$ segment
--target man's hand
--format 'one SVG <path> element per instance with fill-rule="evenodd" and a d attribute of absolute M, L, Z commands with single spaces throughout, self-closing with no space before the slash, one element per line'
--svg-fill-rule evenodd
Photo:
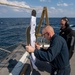
<path fill-rule="evenodd" d="M 26 45 L 26 51 L 30 53 L 34 52 L 35 48 L 31 47 L 33 46 L 28 45 L 27 47 Z"/>
<path fill-rule="evenodd" d="M 39 43 L 35 43 L 35 47 L 38 49 L 40 49 L 40 44 Z"/>

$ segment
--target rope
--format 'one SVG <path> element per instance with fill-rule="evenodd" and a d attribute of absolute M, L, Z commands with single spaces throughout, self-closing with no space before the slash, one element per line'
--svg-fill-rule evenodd
<path fill-rule="evenodd" d="M 38 7 L 39 8 L 34 8 L 26 7 L 25 5 L 21 6 L 23 5 L 19 5 L 8 3 L 6 3 L 0 2 L 1 5 L 13 6 L 15 7 L 28 9 L 31 10 L 35 9 L 36 10 L 42 10 L 44 8 L 40 8 Z"/>

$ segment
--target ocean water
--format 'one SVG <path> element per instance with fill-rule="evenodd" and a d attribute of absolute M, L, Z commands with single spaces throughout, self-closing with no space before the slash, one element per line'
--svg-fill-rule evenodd
<path fill-rule="evenodd" d="M 0 18 L 0 48 L 2 46 L 6 46 L 15 45 L 19 43 L 20 42 L 26 42 L 26 30 L 27 28 L 30 24 L 30 18 Z M 55 31 L 55 33 L 57 33 L 58 34 L 60 30 L 59 31 L 60 27 L 60 18 L 49 18 L 49 22 L 51 25 L 51 27 L 52 25 Z M 73 28 L 75 24 L 75 18 L 71 18 L 68 20 L 70 20 L 70 24 Z M 39 23 L 39 20 L 41 19 L 37 18 L 37 27 Z M 45 26 L 45 19 L 42 24 L 42 26 Z"/>
<path fill-rule="evenodd" d="M 0 18 L 0 48 L 7 47 L 12 45 L 16 45 L 21 42 L 24 42 L 25 44 L 26 40 L 26 30 L 27 28 L 30 24 L 30 18 Z M 50 24 L 54 29 L 56 34 L 58 34 L 60 30 L 60 18 L 49 18 L 49 22 Z M 70 24 L 71 27 L 74 28 L 75 28 L 75 18 L 69 18 Z M 42 25 L 42 27 L 44 27 L 46 22 L 45 23 L 45 19 L 44 18 Z M 38 26 L 40 19 L 41 18 L 37 18 L 37 26 Z M 2 58 L 2 54 L 1 56 L 2 52 L 0 50 L 0 58 Z"/>

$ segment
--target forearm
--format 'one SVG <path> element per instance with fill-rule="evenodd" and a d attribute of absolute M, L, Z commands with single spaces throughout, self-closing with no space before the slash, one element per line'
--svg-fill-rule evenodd
<path fill-rule="evenodd" d="M 35 55 L 37 59 L 44 61 L 49 61 L 48 56 L 47 58 L 48 54 L 47 56 L 47 51 L 44 51 L 44 49 L 42 50 L 43 49 L 37 50 L 37 48 L 34 52 Z"/>

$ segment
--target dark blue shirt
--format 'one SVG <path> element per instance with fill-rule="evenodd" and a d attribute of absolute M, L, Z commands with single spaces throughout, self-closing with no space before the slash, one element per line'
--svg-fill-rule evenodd
<path fill-rule="evenodd" d="M 50 48 L 49 46 L 47 50 L 45 50 L 42 48 L 39 50 L 36 49 L 34 52 L 34 53 L 36 57 L 37 58 L 41 60 L 42 61 L 50 62 L 51 64 L 52 65 L 56 68 L 60 69 L 66 67 L 69 63 L 69 57 L 68 48 L 65 40 L 60 36 L 55 34 L 52 38 L 50 42 Z"/>

